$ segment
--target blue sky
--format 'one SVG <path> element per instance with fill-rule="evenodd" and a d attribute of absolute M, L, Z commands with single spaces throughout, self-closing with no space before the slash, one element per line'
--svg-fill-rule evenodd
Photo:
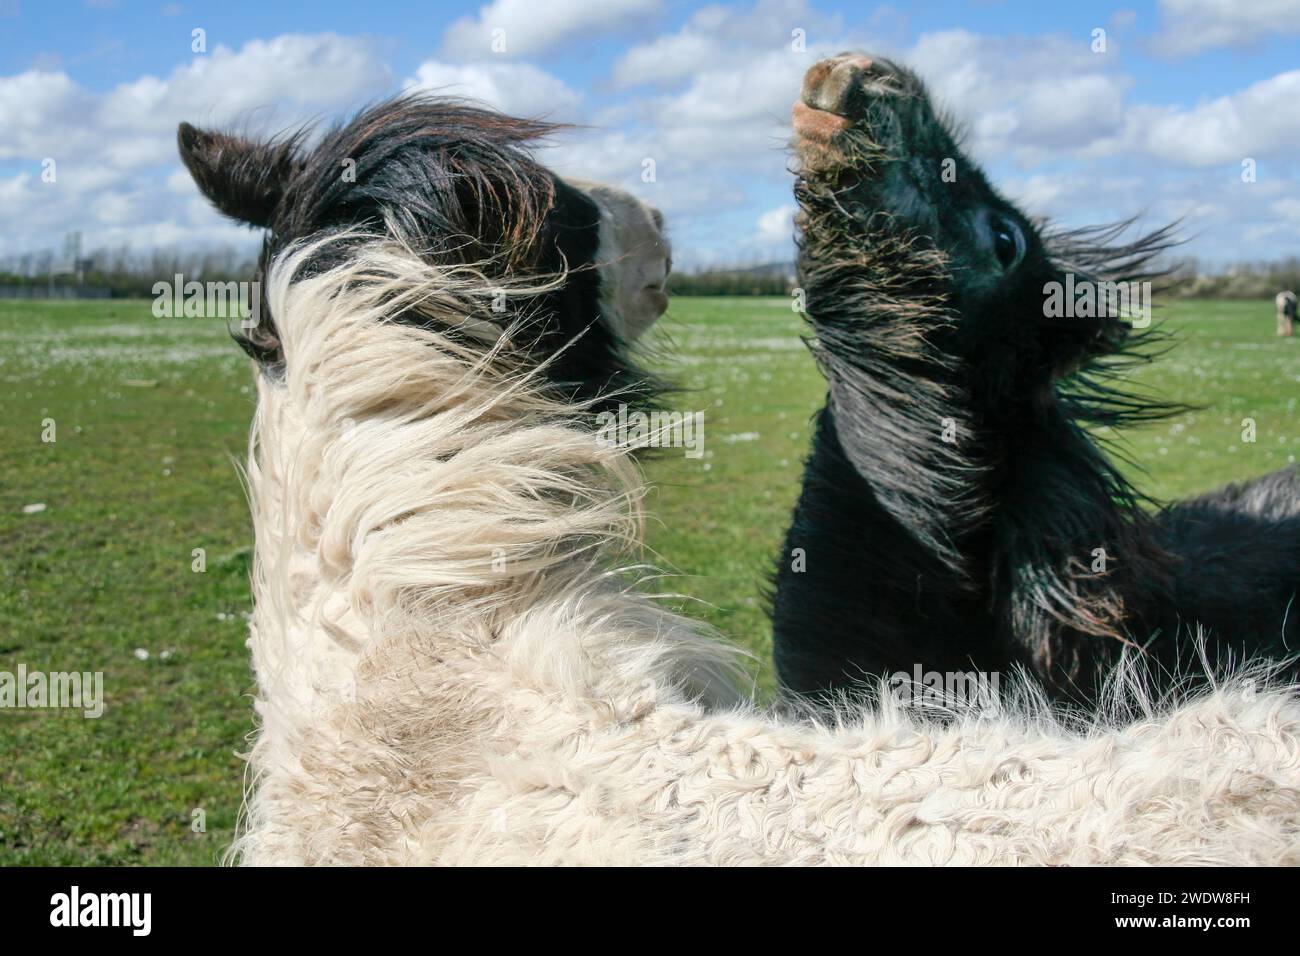
<path fill-rule="evenodd" d="M 506 111 L 585 124 L 546 150 L 547 161 L 565 173 L 618 182 L 665 210 L 679 262 L 689 266 L 786 258 L 790 249 L 789 111 L 803 71 L 821 55 L 853 48 L 889 54 L 915 67 L 969 130 L 969 147 L 1007 194 L 1036 213 L 1079 225 L 1142 213 L 1149 222 L 1186 217 L 1190 253 L 1212 263 L 1300 254 L 1300 0 L 1156 0 L 1144 3 L 945 2 L 871 5 L 788 0 L 709 4 L 654 0 L 499 0 L 483 3 L 361 3 L 351 0 L 288 3 L 0 2 L 0 256 L 59 246 L 63 232 L 81 228 L 87 246 L 253 243 L 252 234 L 223 221 L 204 205 L 176 160 L 173 136 L 178 120 L 271 131 L 312 118 L 335 118 L 378 96 L 417 86 L 479 98 Z M 193 30 L 205 30 L 206 51 L 192 51 Z M 1242 160 L 1255 161 L 1255 181 L 1242 182 Z M 655 161 L 655 182 L 641 181 L 646 158 Z M 55 182 L 41 180 L 47 159 L 57 162 Z M 1105 29 L 1105 51 L 1093 50 L 1096 29 Z M 492 49 L 493 30 L 503 31 L 505 50 Z M 804 31 L 805 49 L 791 46 L 795 30 Z"/>

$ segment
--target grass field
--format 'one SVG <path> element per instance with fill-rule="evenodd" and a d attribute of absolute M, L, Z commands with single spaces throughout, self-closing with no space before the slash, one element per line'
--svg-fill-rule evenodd
<path fill-rule="evenodd" d="M 103 671 L 107 710 L 95 721 L 69 711 L 0 710 L 0 864 L 212 864 L 229 842 L 240 806 L 245 738 L 251 728 L 251 678 L 244 644 L 250 523 L 234 462 L 242 457 L 252 401 L 248 366 L 219 322 L 153 319 L 145 302 L 0 303 L 0 671 Z M 770 641 L 760 595 L 798 487 L 800 463 L 823 390 L 786 300 L 680 299 L 658 331 L 667 370 L 690 388 L 674 407 L 705 412 L 705 458 L 665 457 L 652 464 L 650 544 L 662 565 L 683 575 L 671 587 L 700 600 L 692 610 L 766 659 Z M 1163 315 L 1180 340 L 1174 351 L 1140 376 L 1170 397 L 1206 409 L 1128 435 L 1132 456 L 1146 467 L 1138 486 L 1159 497 L 1177 496 L 1282 466 L 1300 450 L 1295 408 L 1300 374 L 1300 341 L 1274 339 L 1271 302 L 1202 302 L 1173 304 Z M 1242 418 L 1256 421 L 1257 442 L 1242 442 Z M 207 555 L 204 573 L 192 570 L 195 548 Z"/>

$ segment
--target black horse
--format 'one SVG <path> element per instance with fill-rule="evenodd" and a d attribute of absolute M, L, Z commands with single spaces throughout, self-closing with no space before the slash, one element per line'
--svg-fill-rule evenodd
<path fill-rule="evenodd" d="M 1134 310 L 1162 277 L 1151 262 L 1174 241 L 1167 229 L 1124 243 L 1125 225 L 1062 233 L 1043 232 L 1000 195 L 964 155 L 915 74 L 887 61 L 846 54 L 812 67 L 797 106 L 799 275 L 829 392 L 817 422 L 802 491 L 778 568 L 773 606 L 775 657 L 781 684 L 801 696 L 827 696 L 895 671 L 997 671 L 1024 664 L 1057 699 L 1089 702 L 1124 649 L 1140 660 L 1158 687 L 1193 680 L 1247 655 L 1283 659 L 1300 646 L 1300 625 L 1290 606 L 1300 584 L 1300 477 L 1293 468 L 1153 513 L 1100 449 L 1088 426 L 1148 421 L 1171 412 L 1126 392 L 1115 375 L 1126 362 L 1149 360 L 1154 336 Z M 1138 296 L 1115 308 L 1115 292 Z"/>

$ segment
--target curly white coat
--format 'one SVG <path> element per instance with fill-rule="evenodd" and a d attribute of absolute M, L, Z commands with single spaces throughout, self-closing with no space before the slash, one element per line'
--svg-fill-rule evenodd
<path fill-rule="evenodd" d="M 735 652 L 697 623 L 667 612 L 611 567 L 638 539 L 642 483 L 625 450 L 597 443 L 589 411 L 550 402 L 483 316 L 493 293 L 473 271 L 436 271 L 400 248 L 377 241 L 342 270 L 295 280 L 304 250 L 278 263 L 269 298 L 283 338 L 285 382 L 261 381 L 248 468 L 256 530 L 255 612 L 251 639 L 261 717 L 237 859 L 252 864 L 760 864 L 1274 864 L 1300 861 L 1300 704 L 1288 690 L 1258 690 L 1244 678 L 1159 710 L 1128 688 L 1128 718 L 1073 726 L 1026 694 L 991 717 L 974 712 L 929 720 L 888 703 L 846 710 L 837 726 L 757 708 L 733 689 Z M 385 320 L 411 307 L 461 328 L 455 337 Z"/>

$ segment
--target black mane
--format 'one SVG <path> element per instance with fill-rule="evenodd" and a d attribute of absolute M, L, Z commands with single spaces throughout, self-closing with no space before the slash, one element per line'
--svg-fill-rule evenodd
<path fill-rule="evenodd" d="M 1300 473 L 1294 469 L 1159 511 L 1122 475 L 1092 430 L 1158 420 L 1183 409 L 1132 391 L 1125 373 L 1159 355 L 1166 342 L 1154 329 L 1131 329 L 1124 313 L 1056 316 L 1046 305 L 1046 291 L 1068 282 L 1140 284 L 1154 296 L 1170 282 L 1158 260 L 1176 240 L 1173 225 L 1130 239 L 1132 221 L 1065 232 L 1039 228 L 994 189 L 962 152 L 913 73 L 887 61 L 847 54 L 810 69 L 800 109 L 816 114 L 799 143 L 799 276 L 828 390 L 776 578 L 773 611 L 775 657 L 782 684 L 797 694 L 823 698 L 892 672 L 1028 669 L 1059 699 L 1089 703 L 1122 652 L 1138 656 L 1158 687 L 1200 678 L 1232 656 L 1290 657 L 1300 630 L 1288 607 L 1300 585 Z M 1001 254 L 992 241 L 992 221 L 1006 237 Z M 1208 631 L 1204 658 L 1197 648 L 1197 627 Z M 941 160 L 957 172 L 941 179 Z"/>
<path fill-rule="evenodd" d="M 325 131 L 311 146 L 305 129 L 267 143 L 254 143 L 181 125 L 180 151 L 199 185 L 219 209 L 234 219 L 267 229 L 256 280 L 262 280 L 275 257 L 296 241 L 351 229 L 364 236 L 387 235 L 399 240 L 434 265 L 476 265 L 489 281 L 566 275 L 562 287 L 538 295 L 508 297 L 498 319 L 536 360 L 552 357 L 546 375 L 565 398 L 649 402 L 664 385 L 635 364 L 628 346 L 602 317 L 600 278 L 594 264 L 599 244 L 600 209 L 587 195 L 555 176 L 531 156 L 530 147 L 560 127 L 537 120 L 514 118 L 448 98 L 417 94 L 388 99 Z M 259 327 L 236 335 L 240 345 L 273 375 L 284 363 L 274 318 L 264 297 Z M 326 269 L 347 255 L 347 247 L 333 244 L 329 260 L 317 259 L 311 268 Z"/>

